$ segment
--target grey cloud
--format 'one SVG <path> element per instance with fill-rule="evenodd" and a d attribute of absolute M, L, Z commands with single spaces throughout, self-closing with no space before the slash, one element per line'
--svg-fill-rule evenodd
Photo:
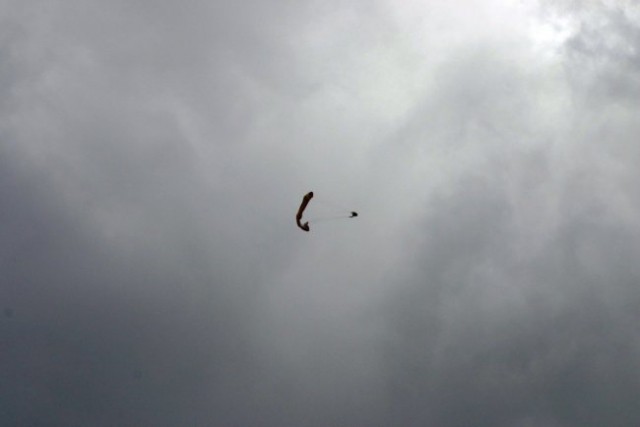
<path fill-rule="evenodd" d="M 428 236 L 418 245 L 412 275 L 399 282 L 404 289 L 389 301 L 394 334 L 388 346 L 389 398 L 398 405 L 403 424 L 420 426 L 421 420 L 412 421 L 409 415 L 421 406 L 431 417 L 431 423 L 451 425 L 517 425 L 532 420 L 552 425 L 628 425 L 638 421 L 639 414 L 630 398 L 638 386 L 637 367 L 638 343 L 632 325 L 637 322 L 638 295 L 635 290 L 639 273 L 634 260 L 639 248 L 634 235 L 625 235 L 620 228 L 591 211 L 587 200 L 576 213 L 574 207 L 562 207 L 562 221 L 551 240 L 538 250 L 526 250 L 512 245 L 519 240 L 516 214 L 503 187 L 487 178 L 469 177 L 448 197 L 433 200 L 439 207 L 436 214 L 417 226 Z"/>
<path fill-rule="evenodd" d="M 261 425 L 354 425 L 533 426 L 634 425 L 640 418 L 634 399 L 638 392 L 638 230 L 637 150 L 635 146 L 637 102 L 614 90 L 591 97 L 591 89 L 623 75 L 622 85 L 633 90 L 635 58 L 625 47 L 637 44 L 632 16 L 608 11 L 603 28 L 588 20 L 559 53 L 566 75 L 553 74 L 533 57 L 514 52 L 526 42 L 503 43 L 481 37 L 437 53 L 438 61 L 424 68 L 428 84 L 403 103 L 410 105 L 397 121 L 379 123 L 386 106 L 371 106 L 373 85 L 357 85 L 380 65 L 406 54 L 402 40 L 411 36 L 383 13 L 391 6 L 313 2 L 294 3 L 52 2 L 31 1 L 3 7 L 1 84 L 0 157 L 0 346 L 0 425 Z M 295 229 L 294 212 L 302 194 L 309 189 L 363 209 L 357 222 L 319 224 L 307 235 Z M 600 44 L 602 31 L 615 32 L 615 45 Z M 580 68 L 601 55 L 598 68 Z M 390 67 L 379 75 L 401 80 Z M 589 20 L 571 7 L 562 13 Z"/>
<path fill-rule="evenodd" d="M 578 29 L 567 41 L 565 48 L 572 61 L 568 64 L 568 68 L 578 82 L 587 85 L 587 100 L 597 97 L 616 102 L 626 101 L 634 104 L 637 97 L 639 84 L 637 74 L 640 61 L 637 47 L 640 42 L 640 23 L 637 16 L 637 7 L 623 4 L 618 5 L 586 7 L 578 16 L 576 25 Z"/>
<path fill-rule="evenodd" d="M 561 126 L 548 128 L 549 123 L 540 122 L 533 96 L 536 86 L 527 88 L 522 85 L 527 79 L 520 70 L 494 60 L 489 55 L 467 56 L 470 65 L 450 68 L 469 77 L 443 75 L 443 95 L 427 101 L 401 135 L 407 146 L 435 154 L 434 145 L 450 151 L 446 158 L 466 161 L 463 167 L 448 162 L 450 179 L 434 191 L 424 188 L 426 217 L 413 224 L 404 275 L 386 278 L 395 285 L 385 305 L 387 336 L 384 367 L 387 401 L 394 410 L 386 413 L 387 422 L 408 425 L 545 425 L 558 426 L 635 424 L 640 416 L 632 400 L 640 384 L 636 373 L 639 345 L 633 326 L 638 320 L 637 220 L 629 218 L 627 211 L 637 212 L 640 200 L 629 182 L 638 176 L 629 167 L 637 155 L 630 138 L 636 126 L 622 117 L 637 111 L 637 101 L 610 92 L 574 109 Z M 586 59 L 567 56 L 567 71 L 582 73 L 588 85 L 572 85 L 570 96 L 590 97 L 588 89 L 628 72 L 630 88 L 634 79 L 627 56 L 608 54 L 587 59 L 600 62 L 601 66 L 579 70 Z M 610 101 L 627 100 L 621 117 L 608 110 Z M 615 34 L 635 46 L 633 32 L 623 27 Z M 580 32 L 568 41 L 567 50 L 576 49 L 576 40 L 588 37 Z M 512 81 L 519 90 L 504 90 Z M 438 116 L 442 99 L 448 107 Z M 509 108 L 499 110 L 503 96 Z M 606 37 L 599 30 L 589 38 Z M 604 114 L 606 119 L 585 119 Z"/>

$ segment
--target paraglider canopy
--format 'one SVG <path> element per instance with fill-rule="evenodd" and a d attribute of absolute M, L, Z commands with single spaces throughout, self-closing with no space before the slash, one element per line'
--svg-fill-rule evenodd
<path fill-rule="evenodd" d="M 311 191 L 304 196 L 300 206 L 296 215 L 296 222 L 299 228 L 307 232 L 310 230 L 308 221 L 303 224 L 301 222 L 303 214 L 309 202 L 313 197 L 313 192 Z"/>
<path fill-rule="evenodd" d="M 309 221 L 303 223 L 302 220 L 305 210 L 314 196 L 314 193 L 311 191 L 305 194 L 299 207 L 296 216 L 296 223 L 299 228 L 307 232 L 311 231 L 310 230 Z M 323 221 L 348 218 L 353 218 L 358 216 L 358 213 L 354 211 L 348 211 L 350 215 L 346 215 L 346 213 L 337 216 L 333 216 L 326 218 L 317 218 L 313 221 Z"/>

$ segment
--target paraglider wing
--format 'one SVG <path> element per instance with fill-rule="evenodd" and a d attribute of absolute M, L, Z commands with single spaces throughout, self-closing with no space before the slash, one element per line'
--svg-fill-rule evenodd
<path fill-rule="evenodd" d="M 303 230 L 308 232 L 310 230 L 308 222 L 305 222 L 303 225 L 301 222 L 303 215 L 305 209 L 310 201 L 313 197 L 313 192 L 309 192 L 304 196 L 300 206 L 296 215 L 296 222 L 299 228 Z"/>

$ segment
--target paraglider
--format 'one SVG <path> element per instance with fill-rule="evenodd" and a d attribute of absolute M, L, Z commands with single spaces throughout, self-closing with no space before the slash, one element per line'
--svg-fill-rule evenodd
<path fill-rule="evenodd" d="M 310 230 L 309 221 L 302 223 L 303 214 L 309 203 L 314 196 L 314 193 L 311 191 L 305 194 L 299 207 L 296 216 L 296 223 L 298 227 L 307 232 L 311 231 Z M 343 216 L 333 217 L 333 219 L 344 218 L 353 218 L 358 216 L 358 213 L 354 211 L 350 211 L 350 216 Z M 324 219 L 327 220 L 327 218 Z"/>
<path fill-rule="evenodd" d="M 296 215 L 296 222 L 298 226 L 303 230 L 307 232 L 310 230 L 308 221 L 303 224 L 301 222 L 303 214 L 309 202 L 313 197 L 313 192 L 309 192 L 304 196 L 300 206 Z"/>

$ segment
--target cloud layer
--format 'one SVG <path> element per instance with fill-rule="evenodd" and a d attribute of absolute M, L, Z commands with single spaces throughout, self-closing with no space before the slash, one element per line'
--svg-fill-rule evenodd
<path fill-rule="evenodd" d="M 630 2 L 525 2 L 513 7 L 497 1 L 351 3 L 325 2 L 253 2 L 237 5 L 209 2 L 31 1 L 0 3 L 0 219 L 0 402 L 0 424 L 63 426 L 289 425 L 418 426 L 628 426 L 640 423 L 635 397 L 640 390 L 639 292 L 640 216 L 638 121 L 640 10 Z M 316 215 L 342 208 L 360 211 L 357 221 L 313 222 L 309 235 L 295 228 L 294 213 L 303 193 L 316 192 Z"/>

